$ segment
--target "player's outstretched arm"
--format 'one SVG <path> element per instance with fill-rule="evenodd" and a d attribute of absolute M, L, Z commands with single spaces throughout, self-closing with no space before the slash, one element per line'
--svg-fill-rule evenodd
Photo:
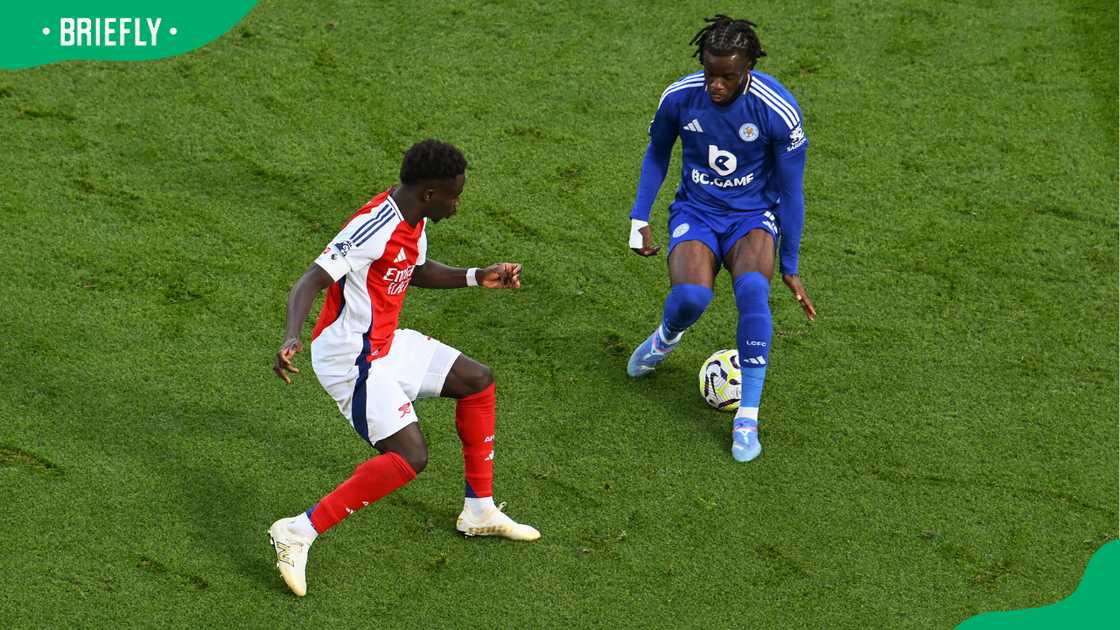
<path fill-rule="evenodd" d="M 423 288 L 461 288 L 469 286 L 481 286 L 485 288 L 520 288 L 521 265 L 514 263 L 497 263 L 483 269 L 451 267 L 430 259 L 416 268 L 411 280 L 411 285 Z"/>
<path fill-rule="evenodd" d="M 286 314 L 285 339 L 276 354 L 273 369 L 278 377 L 286 383 L 290 384 L 291 380 L 288 374 L 296 374 L 300 371 L 293 365 L 292 360 L 295 354 L 302 350 L 301 329 L 308 316 L 316 296 L 333 281 L 330 275 L 316 263 L 312 263 L 293 287 L 289 295 Z"/>
<path fill-rule="evenodd" d="M 677 137 L 677 98 L 663 98 L 649 127 L 649 143 L 643 158 L 634 204 L 631 209 L 631 230 L 628 244 L 632 251 L 644 257 L 654 256 L 659 252 L 660 246 L 655 246 L 648 223 L 653 203 L 667 174 L 673 146 Z"/>
<path fill-rule="evenodd" d="M 791 156 L 780 154 L 775 161 L 775 172 L 779 180 L 781 192 L 781 202 L 778 209 L 778 217 L 781 228 L 781 238 L 779 247 L 780 263 L 783 281 L 790 290 L 810 321 L 815 320 L 816 310 L 805 289 L 798 273 L 799 250 L 804 221 L 804 203 L 803 182 L 806 159 L 803 151 Z"/>

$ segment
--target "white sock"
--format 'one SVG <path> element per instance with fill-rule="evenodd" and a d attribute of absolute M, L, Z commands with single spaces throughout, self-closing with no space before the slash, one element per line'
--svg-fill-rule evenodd
<path fill-rule="evenodd" d="M 290 524 L 289 529 L 296 534 L 311 541 L 316 540 L 318 533 L 305 512 L 295 517 L 295 521 Z"/>
<path fill-rule="evenodd" d="M 739 407 L 736 413 L 735 421 L 744 420 L 751 420 L 757 423 L 759 407 Z"/>
<path fill-rule="evenodd" d="M 475 498 L 465 497 L 465 509 L 469 510 L 472 516 L 483 516 L 492 509 L 496 508 L 492 496 L 488 497 Z"/>
<path fill-rule="evenodd" d="M 683 335 L 683 331 L 680 332 L 671 339 L 669 339 L 663 325 L 659 325 L 657 331 L 659 339 L 666 345 L 673 345 L 679 342 L 679 341 Z"/>

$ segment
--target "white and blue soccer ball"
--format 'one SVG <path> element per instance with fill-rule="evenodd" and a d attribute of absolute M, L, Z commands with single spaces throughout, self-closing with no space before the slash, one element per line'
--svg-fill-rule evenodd
<path fill-rule="evenodd" d="M 714 353 L 702 364 L 699 376 L 699 384 L 702 397 L 709 405 L 718 410 L 733 411 L 738 409 L 741 396 L 741 373 L 737 350 L 731 349 L 724 349 Z"/>

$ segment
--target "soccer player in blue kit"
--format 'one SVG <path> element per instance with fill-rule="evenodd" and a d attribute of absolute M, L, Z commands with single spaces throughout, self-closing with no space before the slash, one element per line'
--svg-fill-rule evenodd
<path fill-rule="evenodd" d="M 753 69 L 758 59 L 765 56 L 752 22 L 717 14 L 691 39 L 704 70 L 680 78 L 665 89 L 648 132 L 650 137 L 631 213 L 630 247 L 643 257 L 658 254 L 648 223 L 653 202 L 666 175 L 674 142 L 680 135 L 682 148 L 682 180 L 670 207 L 668 265 L 671 288 L 665 301 L 661 325 L 633 351 L 626 370 L 632 378 L 648 375 L 679 343 L 683 332 L 698 320 L 712 299 L 714 278 L 722 264 L 731 273 L 738 312 L 737 344 L 742 376 L 742 399 L 732 426 L 732 456 L 738 461 L 751 461 L 761 453 L 758 429 L 758 413 L 771 344 L 772 328 L 768 299 L 776 248 L 779 252 L 782 278 L 811 321 L 817 314 L 798 274 L 798 256 L 804 218 L 803 178 L 808 142 L 796 100 L 776 79 Z"/>

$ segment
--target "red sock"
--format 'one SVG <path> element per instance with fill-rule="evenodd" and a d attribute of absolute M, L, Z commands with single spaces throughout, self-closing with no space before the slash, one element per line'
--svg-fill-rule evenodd
<path fill-rule="evenodd" d="M 321 534 L 341 521 L 350 514 L 380 499 L 414 479 L 416 474 L 406 460 L 395 452 L 389 452 L 369 459 L 357 466 L 353 475 L 324 497 L 307 513 L 316 531 Z"/>
<path fill-rule="evenodd" d="M 473 498 L 492 497 L 495 418 L 496 397 L 494 383 L 485 389 L 458 400 L 455 414 L 457 431 L 462 444 L 465 475 L 465 493 L 467 497 Z"/>

